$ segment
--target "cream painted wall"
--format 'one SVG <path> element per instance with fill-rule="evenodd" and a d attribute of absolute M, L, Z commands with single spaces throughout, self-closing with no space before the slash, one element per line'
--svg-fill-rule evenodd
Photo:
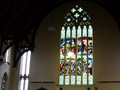
<path fill-rule="evenodd" d="M 107 84 L 101 83 L 101 84 L 96 82 L 101 81 L 120 81 L 120 70 L 119 72 L 120 66 L 120 32 L 116 23 L 112 16 L 103 8 L 95 4 L 88 2 L 86 2 L 82 1 L 84 2 L 79 2 L 79 3 L 84 10 L 88 12 L 88 13 L 92 19 L 94 34 L 94 81 L 95 85 L 89 87 L 93 90 L 95 86 L 98 87 L 98 90 L 118 90 L 120 89 L 119 84 L 120 86 L 120 83 L 113 83 Z M 30 83 L 29 86 L 29 90 L 36 90 L 36 89 L 41 87 L 42 86 L 46 87 L 49 90 L 56 90 L 58 83 L 59 63 L 60 53 L 60 33 L 61 27 L 64 22 L 63 20 L 65 15 L 70 8 L 73 4 L 73 2 L 72 2 L 61 5 L 49 13 L 40 25 L 40 26 L 37 33 L 35 43 L 35 49 L 33 53 L 32 54 L 31 60 L 30 77 L 30 82 L 37 81 L 41 82 L 44 81 L 53 81 L 56 83 L 54 84 L 36 84 Z M 63 86 L 63 90 L 86 90 L 88 89 L 86 88 L 90 86 Z M 57 29 L 53 32 L 48 31 L 48 27 L 50 26 L 52 25 Z"/>

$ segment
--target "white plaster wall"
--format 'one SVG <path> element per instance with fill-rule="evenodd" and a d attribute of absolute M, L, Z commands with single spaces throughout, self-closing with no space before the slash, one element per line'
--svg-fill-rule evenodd
<path fill-rule="evenodd" d="M 90 86 L 91 88 L 91 90 L 95 90 L 94 89 L 95 86 L 98 87 L 98 90 L 118 90 L 120 89 L 119 84 L 120 86 L 120 83 L 114 83 L 106 84 L 102 83 L 102 84 L 96 82 L 101 81 L 120 81 L 120 70 L 119 72 L 120 66 L 120 32 L 116 23 L 112 16 L 103 8 L 95 4 L 88 2 L 80 2 L 81 8 L 82 6 L 84 10 L 88 12 L 88 13 L 92 19 L 94 34 L 94 81 L 95 85 L 92 86 Z M 73 2 L 72 2 L 61 5 L 57 8 L 49 13 L 47 17 L 44 19 L 42 23 L 41 23 L 36 36 L 35 45 L 36 45 L 35 48 L 34 53 L 33 51 L 31 59 L 30 78 L 30 82 L 37 81 L 41 82 L 44 81 L 54 81 L 56 86 L 58 85 L 59 63 L 60 53 L 60 33 L 61 27 L 64 22 L 64 20 L 63 20 L 65 15 L 70 8 L 69 7 L 73 5 Z M 89 87 L 89 86 L 63 86 L 63 90 L 87 90 L 87 87 Z M 43 86 L 40 84 L 36 84 L 30 83 L 29 86 L 29 90 L 36 90 L 37 88 Z M 48 27 L 50 26 L 52 25 L 57 29 L 53 32 L 48 31 Z M 47 90 L 55 90 L 55 88 L 53 88 L 51 89 L 52 86 L 48 86 Z"/>
<path fill-rule="evenodd" d="M 2 62 L 0 65 L 0 90 L 1 90 L 2 79 L 4 74 L 5 74 L 6 71 L 7 74 L 7 79 L 6 90 L 11 90 L 12 82 L 12 71 L 11 73 L 12 69 L 13 61 L 12 62 L 13 58 L 13 53 L 14 55 L 13 50 L 13 46 L 9 48 L 8 60 L 9 64 L 5 63 Z"/>
<path fill-rule="evenodd" d="M 8 82 L 9 74 L 8 76 L 9 70 L 9 65 L 7 64 L 4 64 L 0 65 L 0 85 L 2 84 L 2 79 L 5 72 L 7 73 L 7 80 Z M 0 90 L 1 90 L 1 86 L 0 86 Z M 8 85 L 7 84 L 7 86 L 8 86 Z M 7 88 L 7 90 L 8 90 L 8 89 Z"/>

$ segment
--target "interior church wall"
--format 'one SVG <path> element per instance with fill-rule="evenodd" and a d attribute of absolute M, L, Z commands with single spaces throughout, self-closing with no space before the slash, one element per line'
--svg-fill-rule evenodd
<path fill-rule="evenodd" d="M 5 88 L 6 86 L 5 90 L 11 90 L 12 82 L 12 71 L 13 65 L 12 67 L 13 63 L 13 53 L 14 55 L 13 50 L 13 46 L 9 48 L 8 60 L 7 61 L 9 62 L 6 63 L 5 61 L 0 63 L 0 85 L 3 85 L 2 84 L 2 80 L 5 73 L 7 74 L 6 80 L 7 82 Z M 0 86 L 0 90 L 1 90 L 1 86 Z M 4 59 L 5 59 L 5 58 L 4 57 Z"/>
<path fill-rule="evenodd" d="M 94 44 L 93 42 L 94 50 L 93 48 L 94 54 L 93 53 L 94 57 L 93 56 L 94 64 L 94 85 L 90 86 L 62 86 L 64 90 L 87 90 L 88 87 L 91 87 L 91 90 L 95 90 L 95 86 L 96 87 L 100 90 L 119 90 L 119 87 L 120 83 L 99 83 L 99 81 L 120 81 L 120 70 L 119 72 L 120 66 L 120 32 L 116 23 L 113 17 L 103 8 L 102 7 L 92 3 L 81 1 L 83 2 L 79 2 L 81 7 L 86 11 L 87 11 L 90 16 L 92 19 L 92 24 L 94 32 L 93 31 L 94 37 L 93 35 Z M 35 49 L 31 57 L 31 62 L 30 75 L 29 80 L 30 78 L 29 90 L 36 90 L 36 89 L 41 87 L 45 87 L 49 90 L 55 90 L 60 87 L 58 84 L 59 72 L 59 68 L 60 48 L 60 31 L 62 26 L 64 22 L 64 18 L 65 14 L 69 11 L 69 7 L 73 5 L 73 2 L 69 2 L 59 6 L 48 14 L 40 25 L 39 29 L 38 29 L 35 41 Z M 49 27 L 51 26 L 55 27 L 55 31 L 48 31 L 48 27 Z M 56 82 L 54 83 L 31 83 L 33 82 Z"/>
<path fill-rule="evenodd" d="M 9 76 L 8 73 L 9 75 L 9 65 L 5 64 L 1 64 L 0 67 L 0 85 L 2 84 L 2 80 L 3 76 L 5 73 L 6 71 L 7 75 L 7 80 Z M 0 87 L 1 89 L 1 86 Z"/>

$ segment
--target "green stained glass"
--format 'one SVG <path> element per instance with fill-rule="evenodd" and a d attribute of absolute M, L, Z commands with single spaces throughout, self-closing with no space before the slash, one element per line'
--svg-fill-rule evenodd
<path fill-rule="evenodd" d="M 78 5 L 76 5 L 76 8 L 78 8 Z"/>
<path fill-rule="evenodd" d="M 78 22 L 77 18 L 76 20 L 76 24 Z"/>
<path fill-rule="evenodd" d="M 75 85 L 75 76 L 71 76 L 71 85 Z"/>
<path fill-rule="evenodd" d="M 74 15 L 77 19 L 79 16 L 79 14 L 77 13 Z"/>
<path fill-rule="evenodd" d="M 87 27 L 85 25 L 83 28 L 83 37 L 87 37 Z"/>
<path fill-rule="evenodd" d="M 67 16 L 70 16 L 71 14 L 72 13 L 68 13 Z"/>
<path fill-rule="evenodd" d="M 93 35 L 92 27 L 93 26 L 89 25 L 88 32 L 88 37 L 92 37 Z"/>
<path fill-rule="evenodd" d="M 70 27 L 67 27 L 67 31 L 66 36 L 68 38 L 70 38 Z"/>
<path fill-rule="evenodd" d="M 72 38 L 76 38 L 76 30 L 75 26 L 73 26 L 72 31 Z"/>
<path fill-rule="evenodd" d="M 88 19 L 85 17 L 84 16 L 83 21 L 86 21 Z"/>
<path fill-rule="evenodd" d="M 62 27 L 61 32 L 61 38 L 65 38 L 65 29 L 66 28 Z"/>
<path fill-rule="evenodd" d="M 71 11 L 74 13 L 76 10 L 74 7 Z"/>
<path fill-rule="evenodd" d="M 78 11 L 81 12 L 84 10 L 81 8 L 79 8 Z"/>
<path fill-rule="evenodd" d="M 72 20 L 69 18 L 66 20 L 69 22 Z"/>
<path fill-rule="evenodd" d="M 69 79 L 70 76 L 65 76 L 65 85 L 69 85 L 70 84 Z"/>
<path fill-rule="evenodd" d="M 81 28 L 82 27 L 78 26 L 77 33 L 77 37 L 81 38 Z"/>
<path fill-rule="evenodd" d="M 82 22 L 80 22 L 80 25 L 84 25 L 84 23 Z"/>
<path fill-rule="evenodd" d="M 59 84 L 62 85 L 64 84 L 64 76 L 59 76 Z"/>

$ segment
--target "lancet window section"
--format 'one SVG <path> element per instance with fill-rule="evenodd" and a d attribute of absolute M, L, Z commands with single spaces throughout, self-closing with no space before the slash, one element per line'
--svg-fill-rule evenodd
<path fill-rule="evenodd" d="M 28 90 L 29 77 L 30 63 L 31 55 L 31 51 L 27 51 L 29 52 L 25 52 L 22 56 L 21 58 L 20 71 L 20 77 L 19 90 Z"/>

